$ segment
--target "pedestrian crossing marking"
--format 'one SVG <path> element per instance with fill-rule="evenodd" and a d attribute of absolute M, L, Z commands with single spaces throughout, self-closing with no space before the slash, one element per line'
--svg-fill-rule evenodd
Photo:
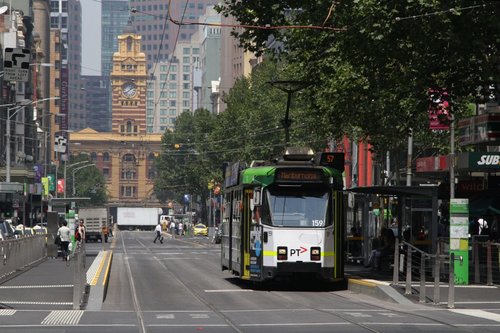
<path fill-rule="evenodd" d="M 17 310 L 11 309 L 0 309 L 0 316 L 11 316 L 15 314 Z"/>
<path fill-rule="evenodd" d="M 58 310 L 54 311 L 51 311 L 49 315 L 42 320 L 41 325 L 47 325 L 52 326 L 56 325 L 73 326 L 78 324 L 84 312 L 83 310 Z"/>

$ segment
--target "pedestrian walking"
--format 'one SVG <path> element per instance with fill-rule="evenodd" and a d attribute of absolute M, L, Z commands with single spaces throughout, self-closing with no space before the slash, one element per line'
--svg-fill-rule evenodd
<path fill-rule="evenodd" d="M 63 258 L 63 260 L 68 260 L 68 256 L 69 254 L 68 249 L 70 241 L 71 233 L 70 229 L 67 226 L 67 221 L 63 221 L 61 226 L 58 230 L 56 235 L 60 237 L 61 243 L 60 241 Z"/>
<path fill-rule="evenodd" d="M 162 245 L 163 243 L 162 228 L 161 223 L 158 223 L 155 229 L 155 238 L 153 242 L 154 242 L 155 244 L 158 239 Z"/>

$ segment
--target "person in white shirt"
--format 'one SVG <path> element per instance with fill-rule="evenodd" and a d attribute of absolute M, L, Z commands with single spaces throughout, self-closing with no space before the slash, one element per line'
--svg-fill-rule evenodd
<path fill-rule="evenodd" d="M 58 230 L 57 234 L 60 238 L 61 242 L 61 247 L 63 256 L 63 260 L 67 260 L 69 243 L 70 243 L 71 239 L 71 232 L 69 228 L 67 226 L 67 221 L 63 221 L 62 225 Z"/>
<path fill-rule="evenodd" d="M 155 244 L 158 239 L 162 245 L 163 244 L 162 229 L 161 223 L 159 222 L 155 228 L 155 232 L 156 236 L 153 242 L 154 242 Z"/>

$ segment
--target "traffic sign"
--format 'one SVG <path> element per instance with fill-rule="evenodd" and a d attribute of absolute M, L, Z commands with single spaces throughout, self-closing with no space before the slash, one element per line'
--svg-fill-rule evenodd
<path fill-rule="evenodd" d="M 27 82 L 29 76 L 30 62 L 31 54 L 29 49 L 17 48 L 12 48 L 9 47 L 5 48 L 4 69 L 4 79 L 7 81 L 16 81 Z"/>
<path fill-rule="evenodd" d="M 54 152 L 65 153 L 66 151 L 67 144 L 67 140 L 64 136 L 60 135 L 59 135 L 55 137 L 54 146 Z"/>

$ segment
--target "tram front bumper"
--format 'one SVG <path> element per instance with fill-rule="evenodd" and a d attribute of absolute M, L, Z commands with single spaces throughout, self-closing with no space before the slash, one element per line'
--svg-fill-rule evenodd
<path fill-rule="evenodd" d="M 264 275 L 263 276 L 264 279 L 271 279 L 277 276 L 282 275 L 290 275 L 294 273 L 308 273 L 312 274 L 317 275 L 323 278 L 328 279 L 333 277 L 333 267 L 322 267 L 320 263 L 308 262 L 278 262 L 276 267 L 264 267 L 263 270 Z"/>

